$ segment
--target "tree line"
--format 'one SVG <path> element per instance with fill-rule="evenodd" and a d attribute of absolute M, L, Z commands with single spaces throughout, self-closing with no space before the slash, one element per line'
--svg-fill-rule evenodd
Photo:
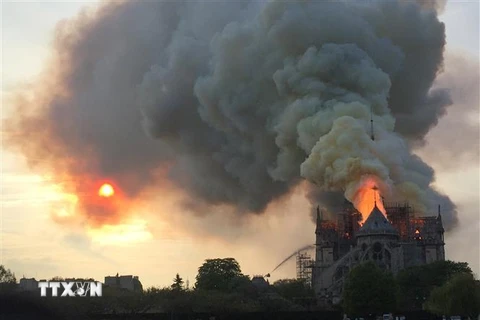
<path fill-rule="evenodd" d="M 419 311 L 425 310 L 437 315 L 451 315 L 468 316 L 475 319 L 480 313 L 480 282 L 475 277 L 467 262 L 438 261 L 430 264 L 408 268 L 400 271 L 396 276 L 389 272 L 380 269 L 373 263 L 362 264 L 352 269 L 346 280 L 343 293 L 343 307 L 345 312 L 354 315 L 362 315 L 371 313 Z"/>
<path fill-rule="evenodd" d="M 140 292 L 135 292 L 112 287 L 104 286 L 102 297 L 69 298 L 65 299 L 42 298 L 30 293 L 30 300 L 69 316 L 75 315 L 85 318 L 90 314 L 106 314 L 119 313 L 123 314 L 158 313 L 200 313 L 205 312 L 216 313 L 302 311 L 319 309 L 314 291 L 305 281 L 298 279 L 281 279 L 271 285 L 261 277 L 253 279 L 242 273 L 240 266 L 234 258 L 218 259 L 208 259 L 199 267 L 193 288 L 186 288 L 183 278 L 178 273 L 173 277 L 171 285 L 163 288 L 152 287 Z M 480 285 L 467 263 L 441 261 L 426 265 L 404 269 L 395 276 L 388 272 L 380 269 L 373 263 L 362 264 L 352 269 L 346 279 L 342 294 L 342 303 L 332 308 L 350 315 L 362 316 L 387 312 L 402 312 L 426 310 L 438 315 L 459 315 L 475 317 L 480 313 Z M 14 273 L 0 265 L 0 292 L 14 292 L 16 281 Z"/>

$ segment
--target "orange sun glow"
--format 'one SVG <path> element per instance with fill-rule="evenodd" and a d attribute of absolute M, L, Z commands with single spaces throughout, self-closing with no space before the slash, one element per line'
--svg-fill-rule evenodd
<path fill-rule="evenodd" d="M 113 186 L 107 183 L 105 183 L 100 187 L 98 191 L 98 195 L 102 197 L 109 197 L 113 196 L 115 192 Z"/>

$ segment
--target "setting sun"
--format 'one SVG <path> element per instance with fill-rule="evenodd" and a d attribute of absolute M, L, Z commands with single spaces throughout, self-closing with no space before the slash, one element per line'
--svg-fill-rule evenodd
<path fill-rule="evenodd" d="M 110 197 L 114 195 L 114 190 L 111 184 L 106 183 L 101 186 L 98 192 L 99 196 L 104 197 Z"/>

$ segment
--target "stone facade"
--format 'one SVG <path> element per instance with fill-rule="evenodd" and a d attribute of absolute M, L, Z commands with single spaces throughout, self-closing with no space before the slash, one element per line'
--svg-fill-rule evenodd
<path fill-rule="evenodd" d="M 21 291 L 38 291 L 38 282 L 36 279 L 32 278 L 23 278 L 25 277 L 21 278 L 19 282 L 18 289 Z"/>
<path fill-rule="evenodd" d="M 319 300 L 332 305 L 340 302 L 345 278 L 354 266 L 363 262 L 371 261 L 375 263 L 381 268 L 390 271 L 395 274 L 406 267 L 425 264 L 440 260 L 445 260 L 444 243 L 444 230 L 440 213 L 440 208 L 437 216 L 429 217 L 415 217 L 410 206 L 406 204 L 385 205 L 386 216 L 375 206 L 363 225 L 360 224 L 361 214 L 350 205 L 345 207 L 343 211 L 337 214 L 336 221 L 324 220 L 321 214 L 317 210 L 316 243 L 316 255 L 312 275 L 312 285 Z"/>
<path fill-rule="evenodd" d="M 119 276 L 118 274 L 115 276 L 106 276 L 105 279 L 105 285 L 108 286 L 122 289 L 126 289 L 126 290 L 139 292 L 143 291 L 143 287 L 138 277 L 139 276 L 125 275 Z"/>

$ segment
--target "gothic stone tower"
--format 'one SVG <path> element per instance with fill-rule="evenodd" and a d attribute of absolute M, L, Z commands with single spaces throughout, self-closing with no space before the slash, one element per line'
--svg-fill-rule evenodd
<path fill-rule="evenodd" d="M 312 274 L 312 281 L 313 287 L 319 301 L 336 304 L 340 302 L 345 279 L 352 268 L 361 263 L 371 261 L 383 269 L 395 273 L 409 266 L 425 264 L 445 259 L 442 217 L 439 212 L 438 216 L 416 217 L 410 214 L 408 203 L 402 207 L 396 203 L 394 207 L 386 206 L 387 217 L 375 206 L 366 220 L 359 229 L 351 228 L 353 233 L 347 235 L 342 224 L 337 224 L 332 221 L 324 220 L 317 208 L 316 243 L 316 258 Z M 340 250 L 342 243 L 349 245 L 349 250 Z"/>

